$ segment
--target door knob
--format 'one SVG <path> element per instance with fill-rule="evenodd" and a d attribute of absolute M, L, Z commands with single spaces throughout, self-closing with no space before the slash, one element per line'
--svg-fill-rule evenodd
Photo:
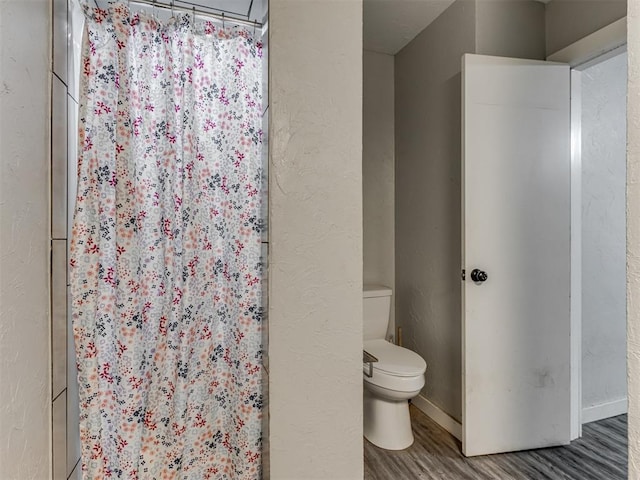
<path fill-rule="evenodd" d="M 471 280 L 477 283 L 481 283 L 487 280 L 489 278 L 488 277 L 487 273 L 483 271 L 478 269 L 474 269 L 471 273 Z"/>

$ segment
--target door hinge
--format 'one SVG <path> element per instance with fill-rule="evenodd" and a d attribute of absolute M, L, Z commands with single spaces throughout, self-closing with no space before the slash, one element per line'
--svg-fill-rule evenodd
<path fill-rule="evenodd" d="M 466 273 L 465 269 L 462 269 L 461 276 L 461 278 L 463 281 L 466 280 Z"/>

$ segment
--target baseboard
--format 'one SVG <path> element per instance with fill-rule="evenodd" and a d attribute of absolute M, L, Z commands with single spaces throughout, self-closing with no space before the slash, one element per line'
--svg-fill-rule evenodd
<path fill-rule="evenodd" d="M 593 406 L 582 409 L 582 423 L 584 424 L 623 414 L 627 413 L 627 409 L 628 403 L 626 398 Z"/>
<path fill-rule="evenodd" d="M 462 428 L 461 424 L 430 401 L 421 395 L 419 395 L 412 399 L 411 403 L 435 422 L 459 440 L 462 440 Z"/>

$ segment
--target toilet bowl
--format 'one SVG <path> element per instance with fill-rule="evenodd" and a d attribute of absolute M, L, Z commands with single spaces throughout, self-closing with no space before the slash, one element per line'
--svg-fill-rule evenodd
<path fill-rule="evenodd" d="M 363 365 L 364 391 L 364 437 L 378 447 L 390 450 L 401 450 L 410 446 L 413 442 L 409 411 L 408 400 L 418 395 L 425 383 L 426 362 L 419 355 L 412 351 L 389 342 L 385 338 L 388 325 L 391 301 L 391 289 L 383 286 L 365 285 L 363 293 L 364 327 L 364 350 L 379 360 L 371 364 L 371 371 L 369 364 Z"/>
<path fill-rule="evenodd" d="M 364 342 L 364 349 L 377 358 L 379 362 L 373 363 L 372 377 L 364 376 L 364 435 L 367 440 L 379 447 L 390 450 L 401 450 L 410 446 L 414 439 L 411 427 L 408 404 L 408 400 L 418 395 L 425 383 L 424 373 L 426 369 L 426 363 L 420 356 L 409 350 L 392 344 L 384 340 L 374 340 Z"/>

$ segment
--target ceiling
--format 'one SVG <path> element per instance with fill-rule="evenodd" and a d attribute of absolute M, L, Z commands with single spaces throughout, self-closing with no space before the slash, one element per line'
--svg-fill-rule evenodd
<path fill-rule="evenodd" d="M 364 0 L 363 11 L 363 48 L 369 50 L 394 55 L 414 38 L 452 4 L 455 0 Z"/>

